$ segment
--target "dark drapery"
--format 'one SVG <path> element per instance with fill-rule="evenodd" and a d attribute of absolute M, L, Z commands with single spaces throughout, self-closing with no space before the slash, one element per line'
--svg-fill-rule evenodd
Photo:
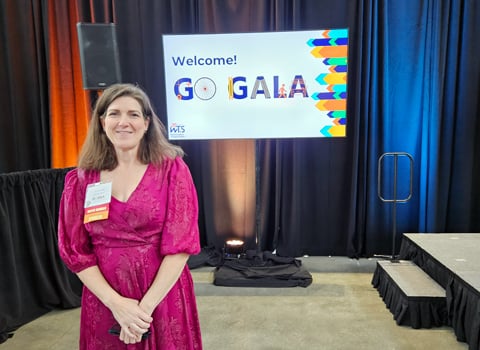
<path fill-rule="evenodd" d="M 165 122 L 165 111 L 161 33 L 200 33 L 320 29 L 330 27 L 349 27 L 350 40 L 347 138 L 340 139 L 301 139 L 259 140 L 256 147 L 259 167 L 259 236 L 262 249 L 275 250 L 282 255 L 347 255 L 353 257 L 390 252 L 393 215 L 389 204 L 382 203 L 377 196 L 377 161 L 384 152 L 407 152 L 414 157 L 413 198 L 407 203 L 398 206 L 397 215 L 397 232 L 474 232 L 480 230 L 479 147 L 478 140 L 480 45 L 475 36 L 479 31 L 480 8 L 476 0 L 415 0 L 397 1 L 375 0 L 303 0 L 224 1 L 206 0 L 174 1 L 93 1 L 76 0 L 77 18 L 71 16 L 70 21 L 116 22 L 123 81 L 137 83 L 146 89 Z M 0 53 L 3 90 L 10 92 L 1 96 L 3 111 L 1 133 L 0 168 L 4 171 L 43 167 L 49 160 L 48 111 L 52 109 L 46 96 L 46 44 L 45 29 L 49 17 L 44 15 L 44 4 L 61 8 L 55 1 L 2 1 L 1 26 L 4 50 Z M 214 211 L 211 196 L 212 190 L 223 182 L 212 179 L 210 141 L 182 141 L 200 195 L 202 244 L 220 247 L 222 243 L 212 218 L 226 214 Z M 385 189 L 393 182 L 387 168 Z M 402 183 L 408 177 L 401 167 L 399 179 Z"/>
<path fill-rule="evenodd" d="M 55 308 L 65 308 L 78 307 L 80 302 L 81 286 L 80 281 L 65 267 L 60 258 L 57 247 L 57 220 L 60 197 L 63 189 L 64 177 L 68 169 L 44 169 L 4 174 L 0 174 L 0 265 L 2 270 L 0 274 L 0 344 L 8 332 Z"/>
<path fill-rule="evenodd" d="M 0 108 L 2 114 L 0 118 L 0 173 L 50 167 L 50 144 L 47 61 L 48 56 L 46 18 L 46 7 L 44 2 L 38 1 L 8 1 L 0 1 L 0 77 Z"/>

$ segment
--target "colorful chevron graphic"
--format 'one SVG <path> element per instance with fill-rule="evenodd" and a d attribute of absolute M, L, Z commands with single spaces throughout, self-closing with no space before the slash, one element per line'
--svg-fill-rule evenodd
<path fill-rule="evenodd" d="M 322 85 L 329 85 L 346 84 L 347 73 L 331 73 L 327 74 L 325 73 L 321 73 L 316 79 L 316 81 Z"/>
<path fill-rule="evenodd" d="M 311 38 L 306 43 L 311 49 L 310 53 L 320 63 L 319 73 L 315 80 L 318 91 L 311 94 L 311 98 L 315 101 L 315 107 L 320 113 L 325 114 L 331 121 L 331 125 L 326 125 L 319 130 L 320 134 L 326 137 L 339 137 L 346 136 L 347 112 L 346 114 L 347 100 L 348 45 L 348 29 L 323 30 L 319 38 Z"/>

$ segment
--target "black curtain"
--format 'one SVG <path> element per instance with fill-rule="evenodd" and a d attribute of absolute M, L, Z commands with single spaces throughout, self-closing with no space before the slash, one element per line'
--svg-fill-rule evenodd
<path fill-rule="evenodd" d="M 479 230 L 478 213 L 478 186 L 473 179 L 478 175 L 478 142 L 475 136 L 478 131 L 479 62 L 475 58 L 480 54 L 478 40 L 473 39 L 478 30 L 479 8 L 475 0 L 434 1 L 430 0 L 397 2 L 373 0 L 345 1 L 213 1 L 122 3 L 115 6 L 127 80 L 140 83 L 153 92 L 156 105 L 164 112 L 162 61 L 160 35 L 164 33 L 202 33 L 343 28 L 349 28 L 349 77 L 347 138 L 341 139 L 257 140 L 260 169 L 259 237 L 262 249 L 275 250 L 282 255 L 345 255 L 356 257 L 390 253 L 394 232 L 398 248 L 402 232 L 474 232 Z M 377 167 L 380 156 L 386 152 L 407 152 L 414 157 L 413 197 L 411 201 L 399 206 L 394 219 L 391 204 L 380 201 L 377 191 Z M 203 213 L 202 224 L 203 242 L 221 246 L 213 224 L 209 192 L 215 184 L 211 184 L 208 141 L 198 142 L 182 142 L 199 189 Z M 408 164 L 399 169 L 400 188 L 408 187 Z M 386 198 L 392 183 L 391 164 L 387 163 L 385 174 Z M 395 218 L 397 233 L 391 230 Z"/>
<path fill-rule="evenodd" d="M 399 206 L 397 213 L 397 242 L 403 232 L 478 232 L 480 228 L 479 201 L 479 143 L 478 138 L 480 49 L 478 40 L 480 9 L 476 0 L 414 0 L 398 1 L 376 0 L 280 0 L 242 1 L 231 0 L 149 1 L 77 1 L 84 21 L 114 21 L 117 25 L 122 76 L 125 82 L 137 83 L 147 90 L 165 123 L 165 110 L 161 35 L 165 33 L 205 33 L 340 28 L 349 28 L 348 116 L 347 137 L 342 139 L 290 139 L 258 141 L 260 212 L 259 234 L 261 249 L 275 250 L 282 255 L 344 255 L 356 257 L 390 253 L 393 215 L 391 205 L 381 202 L 377 195 L 377 161 L 384 152 L 408 152 L 414 159 L 413 200 Z M 2 35 L 8 40 L 2 41 L 1 82 L 9 93 L 0 98 L 6 112 L 2 118 L 2 147 L 0 153 L 2 171 L 41 168 L 48 164 L 48 101 L 45 97 L 45 46 L 43 2 L 29 1 L 2 1 Z M 210 141 L 185 141 L 180 143 L 187 153 L 186 161 L 191 168 L 200 196 L 202 244 L 220 246 L 213 219 L 211 191 L 218 184 L 211 181 Z M 409 172 L 402 167 L 399 178 L 403 188 Z M 388 165 L 385 174 L 386 190 L 392 183 Z M 24 36 L 29 40 L 15 40 Z"/>
<path fill-rule="evenodd" d="M 350 161 L 345 161 L 344 155 L 351 159 L 352 138 L 341 139 L 291 140 L 258 140 L 257 155 L 260 168 L 260 201 L 259 210 L 260 224 L 258 230 L 261 249 L 275 250 L 282 255 L 321 254 L 346 255 L 348 221 L 330 214 L 333 207 L 342 207 L 342 216 L 350 197 L 351 187 L 343 185 L 350 182 L 351 174 Z M 115 17 L 119 34 L 119 49 L 122 62 L 122 73 L 125 81 L 138 83 L 149 91 L 163 119 L 166 113 L 164 97 L 161 34 L 182 33 L 249 32 L 353 27 L 355 23 L 356 2 L 348 1 L 185 1 L 179 2 L 157 1 L 153 2 L 127 2 L 115 3 Z M 191 168 L 199 193 L 202 214 L 200 221 L 203 244 L 221 247 L 223 243 L 219 238 L 220 233 L 215 231 L 210 193 L 214 185 L 211 181 L 211 161 L 208 141 L 185 141 L 180 143 L 187 153 L 186 161 Z M 330 186 L 330 181 L 341 183 L 341 186 Z"/>
<path fill-rule="evenodd" d="M 2 269 L 0 276 L 0 342 L 1 344 L 9 332 L 52 309 L 78 307 L 80 303 L 81 285 L 77 277 L 69 271 L 60 259 L 57 246 L 57 222 L 59 203 L 63 188 L 65 174 L 70 169 L 46 169 L 0 174 L 0 265 Z"/>
<path fill-rule="evenodd" d="M 21 1 L 8 0 L 0 2 L 0 92 L 0 106 L 2 113 L 0 120 L 0 173 L 33 169 L 50 168 L 50 139 L 48 93 L 47 47 L 46 2 L 42 1 L 20 0 Z"/>

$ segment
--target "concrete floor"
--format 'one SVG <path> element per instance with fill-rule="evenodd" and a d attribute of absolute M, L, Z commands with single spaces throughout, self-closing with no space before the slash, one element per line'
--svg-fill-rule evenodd
<path fill-rule="evenodd" d="M 259 288 L 219 287 L 213 285 L 213 268 L 205 267 L 193 270 L 202 331 L 204 350 L 214 350 L 227 348 L 233 350 L 346 349 L 388 350 L 436 349 L 463 350 L 468 349 L 468 344 L 457 342 L 452 328 L 416 329 L 397 325 L 371 282 L 376 261 L 372 259 L 355 260 L 342 257 L 303 257 L 303 264 L 313 277 L 313 282 L 308 288 Z M 69 350 L 76 349 L 78 341 L 79 309 L 54 311 L 20 328 L 11 339 L 0 345 L 0 350 Z"/>

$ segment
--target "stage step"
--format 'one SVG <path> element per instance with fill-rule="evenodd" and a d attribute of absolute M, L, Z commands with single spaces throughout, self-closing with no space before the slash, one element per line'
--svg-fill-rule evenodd
<path fill-rule="evenodd" d="M 377 262 L 377 267 L 374 274 L 372 282 L 373 286 L 378 290 L 387 307 L 392 313 L 397 324 L 402 325 L 407 325 L 413 328 L 427 328 L 444 326 L 448 324 L 446 301 L 446 292 L 441 286 L 412 261 L 402 260 L 395 262 L 387 260 L 382 260 Z"/>

